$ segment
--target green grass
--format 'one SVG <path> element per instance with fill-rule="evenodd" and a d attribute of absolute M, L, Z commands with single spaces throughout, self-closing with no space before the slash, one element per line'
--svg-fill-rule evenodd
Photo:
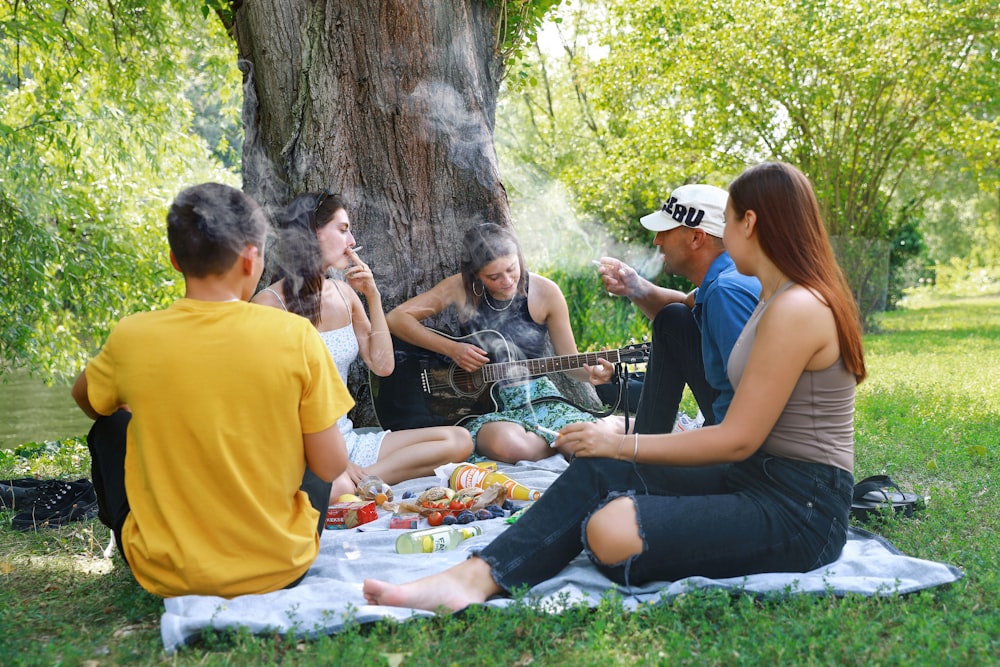
<path fill-rule="evenodd" d="M 688 665 L 1000 665 L 1000 471 L 997 448 L 1000 432 L 1000 296 L 910 302 L 906 309 L 882 315 L 878 333 L 866 337 L 870 378 L 860 387 L 857 411 L 856 477 L 888 473 L 907 488 L 928 496 L 928 507 L 911 519 L 889 519 L 876 530 L 909 555 L 947 562 L 962 568 L 967 576 L 955 584 L 903 597 L 871 598 L 796 597 L 768 602 L 714 592 L 692 594 L 626 615 L 612 598 L 593 610 L 574 608 L 556 617 L 543 614 L 526 604 L 506 610 L 473 609 L 454 617 L 352 628 L 338 635 L 307 640 L 234 634 L 212 636 L 171 656 L 164 654 L 158 633 L 162 602 L 138 589 L 119 560 L 102 558 L 109 532 L 95 521 L 34 534 L 10 530 L 10 512 L 0 516 L 0 665 L 234 664 L 401 665 Z M 0 454 L 0 479 L 28 474 L 72 477 L 86 474 L 86 451 L 78 442 L 64 441 L 60 446 L 23 448 L 19 454 Z"/>

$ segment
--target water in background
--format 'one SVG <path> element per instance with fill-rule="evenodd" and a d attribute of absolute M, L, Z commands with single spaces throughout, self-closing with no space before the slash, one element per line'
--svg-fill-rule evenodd
<path fill-rule="evenodd" d="M 70 437 L 82 437 L 86 435 L 92 422 L 78 407 L 70 395 L 70 385 L 61 382 L 47 387 L 43 381 L 18 373 L 0 380 L 0 449 L 10 449 L 27 442 L 39 442 Z"/>

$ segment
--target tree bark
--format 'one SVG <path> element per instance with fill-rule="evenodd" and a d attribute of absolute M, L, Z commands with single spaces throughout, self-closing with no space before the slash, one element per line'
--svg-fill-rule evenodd
<path fill-rule="evenodd" d="M 511 226 L 509 206 L 499 175 L 493 138 L 496 102 L 504 65 L 496 49 L 497 9 L 483 0 L 256 0 L 238 5 L 232 26 L 245 76 L 243 177 L 245 190 L 271 210 L 279 209 L 298 193 L 328 189 L 345 195 L 356 239 L 373 271 L 387 310 L 458 270 L 461 237 L 469 227 L 484 220 Z M 374 423 L 364 375 L 356 368 L 347 381 L 359 403 L 354 420 L 360 425 Z"/>
<path fill-rule="evenodd" d="M 458 264 L 456 249 L 463 232 L 474 223 L 489 220 L 510 226 L 509 206 L 499 176 L 493 140 L 496 101 L 503 65 L 495 50 L 496 12 L 479 0 L 441 2 L 380 0 L 325 1 L 305 0 L 270 0 L 243 4 L 236 16 L 235 31 L 241 59 L 250 65 L 244 114 L 246 133 L 243 168 L 246 190 L 267 206 L 279 207 L 298 192 L 328 188 L 346 195 L 359 244 L 365 245 L 388 305 L 394 305 L 456 271 Z"/>

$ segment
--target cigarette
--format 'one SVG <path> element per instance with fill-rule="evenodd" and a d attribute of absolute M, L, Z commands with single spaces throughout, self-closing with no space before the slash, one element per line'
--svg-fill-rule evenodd
<path fill-rule="evenodd" d="M 363 246 L 358 245 L 354 247 L 353 246 L 352 251 L 355 253 L 363 249 Z"/>
<path fill-rule="evenodd" d="M 597 266 L 602 266 L 602 262 L 600 260 L 592 259 L 594 260 L 590 260 L 591 263 Z"/>
<path fill-rule="evenodd" d="M 553 430 L 547 428 L 537 424 L 537 430 L 553 436 L 558 438 L 559 433 Z M 554 447 L 554 441 L 549 447 Z"/>

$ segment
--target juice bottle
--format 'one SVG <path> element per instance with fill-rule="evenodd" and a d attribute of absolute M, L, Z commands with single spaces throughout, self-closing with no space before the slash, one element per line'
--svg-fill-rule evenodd
<path fill-rule="evenodd" d="M 357 485 L 357 495 L 365 500 L 376 500 L 379 493 L 383 494 L 387 497 L 383 500 L 393 501 L 393 492 L 390 486 L 377 476 L 371 475 L 366 475 Z"/>
<path fill-rule="evenodd" d="M 440 526 L 412 531 L 400 535 L 396 541 L 396 552 L 400 554 L 429 553 L 454 549 L 464 540 L 481 534 L 481 528 L 477 526 L 463 525 L 454 525 L 450 526 Z"/>
<path fill-rule="evenodd" d="M 450 487 L 456 490 L 473 487 L 486 488 L 496 483 L 503 485 L 507 490 L 507 497 L 516 500 L 536 500 L 541 497 L 541 492 L 530 489 L 501 473 L 492 471 L 486 468 L 470 464 L 464 464 L 457 467 L 453 472 L 450 479 Z"/>

